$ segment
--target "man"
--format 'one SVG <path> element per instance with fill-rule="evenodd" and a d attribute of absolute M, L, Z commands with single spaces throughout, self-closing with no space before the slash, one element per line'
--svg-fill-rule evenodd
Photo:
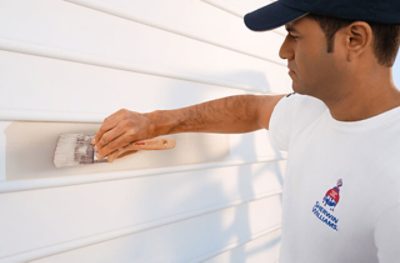
<path fill-rule="evenodd" d="M 285 25 L 288 34 L 280 50 L 280 56 L 288 61 L 289 74 L 293 81 L 293 89 L 297 94 L 285 96 L 233 96 L 175 110 L 159 111 L 142 114 L 122 109 L 106 119 L 96 136 L 96 146 L 101 156 L 114 159 L 129 152 L 129 143 L 140 139 L 181 132 L 208 132 L 231 133 L 247 132 L 264 128 L 269 129 L 272 140 L 278 148 L 289 152 L 288 167 L 284 185 L 283 206 L 283 230 L 280 262 L 287 263 L 345 263 L 400 262 L 400 121 L 400 93 L 392 82 L 391 69 L 400 43 L 400 1 L 378 0 L 281 0 L 244 16 L 246 24 L 252 30 L 263 31 Z"/>

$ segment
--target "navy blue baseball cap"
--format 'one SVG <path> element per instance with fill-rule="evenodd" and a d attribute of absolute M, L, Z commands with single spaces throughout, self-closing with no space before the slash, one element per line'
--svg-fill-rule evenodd
<path fill-rule="evenodd" d="M 400 0 L 279 0 L 245 15 L 244 20 L 247 27 L 252 30 L 257 31 L 261 31 L 270 30 L 281 26 L 298 19 L 311 13 L 321 15 L 355 21 L 365 21 L 386 24 L 400 24 Z"/>

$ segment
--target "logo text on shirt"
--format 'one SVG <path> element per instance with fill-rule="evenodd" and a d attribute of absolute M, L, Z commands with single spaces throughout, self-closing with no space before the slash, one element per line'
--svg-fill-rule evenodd
<path fill-rule="evenodd" d="M 339 219 L 335 216 L 333 214 L 336 207 L 339 202 L 340 198 L 340 188 L 343 184 L 342 179 L 339 179 L 336 186 L 328 190 L 325 195 L 322 201 L 322 205 L 318 200 L 312 210 L 313 214 L 322 222 L 334 230 L 338 231 L 338 225 Z"/>

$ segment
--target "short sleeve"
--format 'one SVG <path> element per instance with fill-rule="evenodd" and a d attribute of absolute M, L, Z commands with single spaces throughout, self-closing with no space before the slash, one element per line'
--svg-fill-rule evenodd
<path fill-rule="evenodd" d="M 375 237 L 375 244 L 378 250 L 378 255 L 379 263 L 390 263 L 399 262 L 400 256 L 400 203 L 398 205 L 389 209 L 384 213 L 380 217 L 380 218 L 375 227 L 374 235 Z"/>
<path fill-rule="evenodd" d="M 284 97 L 278 102 L 273 111 L 270 119 L 269 128 L 269 132 L 272 144 L 279 150 L 284 151 L 289 151 L 290 142 L 293 138 L 295 134 L 303 129 L 312 122 L 320 115 L 327 110 L 325 104 L 321 101 L 315 98 L 309 96 L 296 94 L 289 94 L 288 96 Z"/>

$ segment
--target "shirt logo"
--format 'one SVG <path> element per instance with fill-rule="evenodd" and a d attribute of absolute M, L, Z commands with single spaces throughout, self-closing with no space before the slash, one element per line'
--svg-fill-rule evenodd
<path fill-rule="evenodd" d="M 322 200 L 322 205 L 318 200 L 312 210 L 313 214 L 321 221 L 329 227 L 334 230 L 338 231 L 338 225 L 339 219 L 334 215 L 334 211 L 339 202 L 340 198 L 340 189 L 343 185 L 342 179 L 338 179 L 336 186 L 328 190 Z"/>

